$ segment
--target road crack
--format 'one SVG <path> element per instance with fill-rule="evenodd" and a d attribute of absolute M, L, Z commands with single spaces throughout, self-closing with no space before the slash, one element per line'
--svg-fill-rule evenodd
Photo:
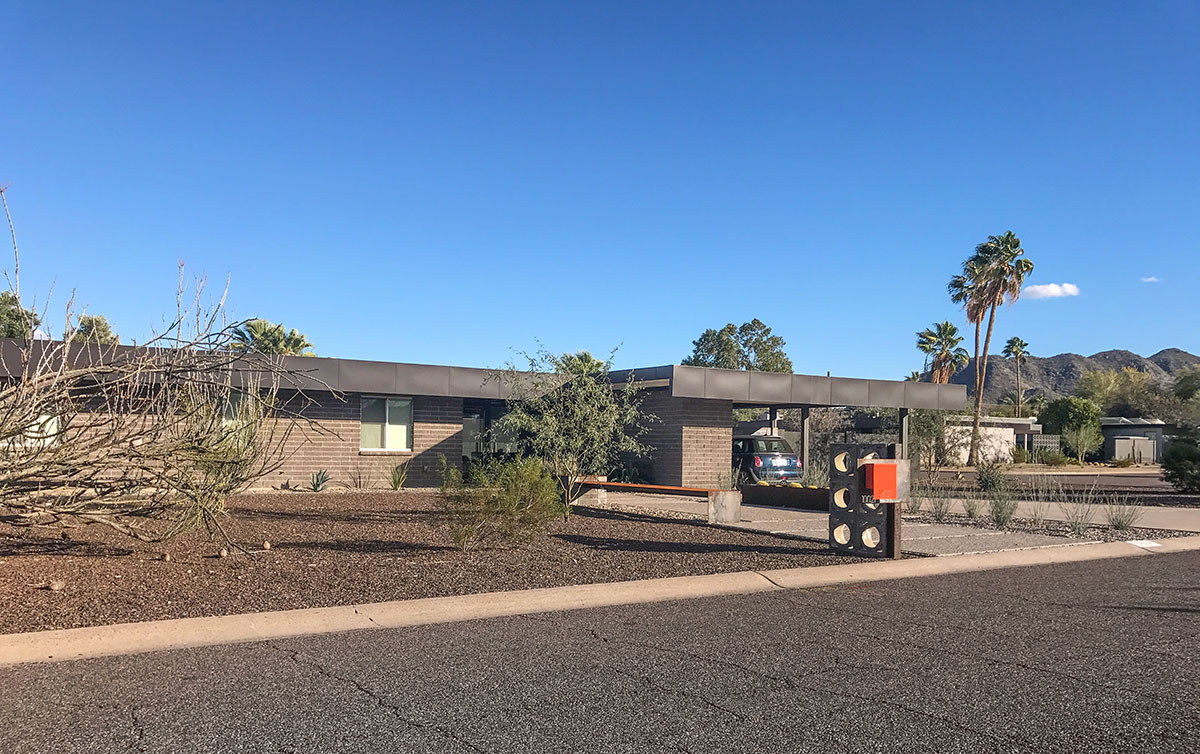
<path fill-rule="evenodd" d="M 289 649 L 274 642 L 266 642 L 269 646 L 287 656 L 295 663 L 314 670 L 324 677 L 337 681 L 352 687 L 370 699 L 381 709 L 389 713 L 402 723 L 414 730 L 432 731 L 474 752 L 486 752 L 486 750 L 463 738 L 455 732 L 441 725 L 410 717 L 404 713 L 399 706 L 389 701 L 371 688 L 354 678 L 338 674 L 326 667 L 315 658 L 295 650 Z"/>

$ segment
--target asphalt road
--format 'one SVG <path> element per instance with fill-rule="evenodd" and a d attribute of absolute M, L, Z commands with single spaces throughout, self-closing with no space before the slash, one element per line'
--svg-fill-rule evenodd
<path fill-rule="evenodd" d="M 1200 552 L 824 589 L 612 608 L 3 669 L 0 679 L 8 714 L 0 727 L 0 752 L 643 752 L 872 752 L 1111 751 L 1196 752 L 1200 742 Z"/>

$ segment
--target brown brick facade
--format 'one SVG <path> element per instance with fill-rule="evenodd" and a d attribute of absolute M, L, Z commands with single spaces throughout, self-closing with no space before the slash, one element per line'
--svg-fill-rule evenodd
<path fill-rule="evenodd" d="M 731 472 L 732 420 L 732 401 L 672 397 L 665 391 L 652 390 L 645 394 L 643 405 L 645 411 L 658 417 L 659 421 L 652 424 L 644 440 L 655 449 L 650 456 L 652 482 L 660 484 L 707 487 L 715 486 Z"/>
<path fill-rule="evenodd" d="M 307 486 L 311 473 L 322 469 L 327 470 L 334 485 L 348 482 L 353 473 L 360 471 L 369 475 L 375 486 L 385 486 L 391 467 L 404 460 L 409 460 L 409 475 L 405 486 L 426 487 L 439 486 L 438 457 L 443 454 L 451 464 L 462 465 L 462 398 L 417 396 L 413 398 L 413 451 L 360 451 L 360 426 L 361 394 L 347 394 L 342 402 L 328 394 L 313 393 L 308 396 L 316 402 L 302 408 L 303 417 L 319 424 L 319 429 L 299 423 L 285 446 L 285 460 L 280 469 L 258 482 L 255 486 L 276 488 L 285 483 L 300 487 Z"/>

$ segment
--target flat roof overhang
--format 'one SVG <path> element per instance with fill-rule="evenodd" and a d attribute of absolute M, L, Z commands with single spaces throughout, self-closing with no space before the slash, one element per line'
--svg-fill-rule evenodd
<path fill-rule="evenodd" d="M 919 409 L 964 410 L 967 401 L 966 386 L 733 370 L 675 365 L 613 371 L 614 383 L 632 380 L 648 388 L 669 390 L 672 397 L 726 400 L 739 404 L 780 407 L 831 407 L 842 406 Z M 485 399 L 507 399 L 509 392 L 491 369 L 305 356 L 255 356 L 239 360 L 246 374 L 254 373 L 254 360 L 270 360 L 289 372 L 291 384 L 281 386 L 304 390 Z M 0 342 L 0 376 L 17 376 L 21 342 L 3 338 Z M 72 348 L 72 359 L 85 362 L 104 358 L 112 350 L 89 347 Z M 138 347 L 119 346 L 117 352 Z M 45 348 L 43 341 L 34 350 Z"/>
<path fill-rule="evenodd" d="M 728 400 L 738 404 L 784 408 L 853 406 L 857 407 L 962 410 L 967 406 L 966 386 L 889 380 L 878 380 L 733 370 L 677 365 L 613 372 L 614 380 L 632 379 L 636 382 L 668 379 L 671 396 L 679 397 Z"/>

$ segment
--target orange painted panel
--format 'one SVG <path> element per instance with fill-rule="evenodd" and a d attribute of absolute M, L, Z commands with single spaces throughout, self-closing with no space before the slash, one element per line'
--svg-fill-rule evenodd
<path fill-rule="evenodd" d="M 875 499 L 884 501 L 897 499 L 898 495 L 897 465 L 893 464 L 884 464 L 868 463 L 865 468 L 866 484 L 867 489 Z"/>

